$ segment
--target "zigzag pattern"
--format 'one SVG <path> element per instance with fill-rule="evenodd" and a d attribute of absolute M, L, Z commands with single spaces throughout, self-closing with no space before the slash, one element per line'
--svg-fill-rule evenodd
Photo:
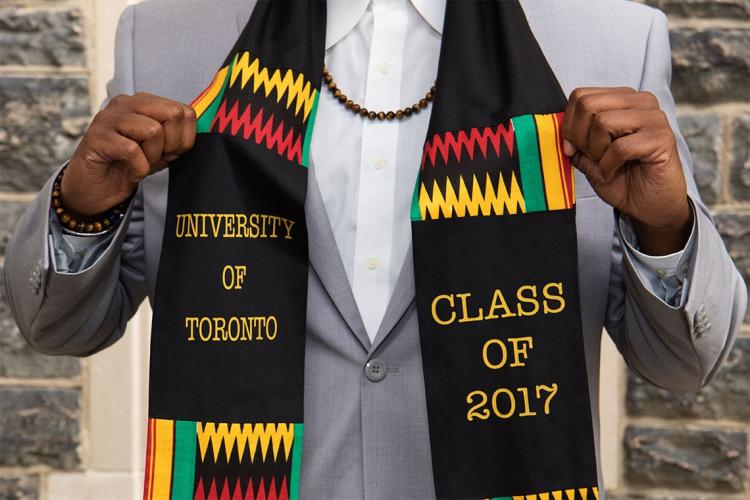
<path fill-rule="evenodd" d="M 514 173 L 512 172 L 509 191 L 500 175 L 496 189 L 487 173 L 483 190 L 474 174 L 472 178 L 472 185 L 470 193 L 462 176 L 460 178 L 457 194 L 450 180 L 446 178 L 446 185 L 443 193 L 437 182 L 433 183 L 431 195 L 422 183 L 419 194 L 419 206 L 422 220 L 431 219 L 474 216 L 480 215 L 484 216 L 522 213 L 526 211 L 524 198 Z"/>
<path fill-rule="evenodd" d="M 234 488 L 230 489 L 229 482 L 226 478 L 219 493 L 215 478 L 212 479 L 206 491 L 202 478 L 200 478 L 194 495 L 193 500 L 289 500 L 289 494 L 286 477 L 283 477 L 281 485 L 277 488 L 275 478 L 271 478 L 270 482 L 266 488 L 264 479 L 262 477 L 256 490 L 251 479 L 244 493 L 239 480 L 237 478 Z"/>
<path fill-rule="evenodd" d="M 289 462 L 294 438 L 294 424 L 289 424 L 259 423 L 253 424 L 204 423 L 198 422 L 197 427 L 198 443 L 201 461 L 205 461 L 209 445 L 213 453 L 214 462 L 217 462 L 223 447 L 228 463 L 233 449 L 236 447 L 240 462 L 242 462 L 246 449 L 250 462 L 256 461 L 256 452 L 260 449 L 262 459 L 265 463 L 270 447 L 273 454 L 273 460 L 276 461 L 283 444 L 284 459 Z"/>
<path fill-rule="evenodd" d="M 421 165 L 423 169 L 428 160 L 431 166 L 435 167 L 438 153 L 446 165 L 450 155 L 459 163 L 464 155 L 473 160 L 477 147 L 485 159 L 487 158 L 488 146 L 491 146 L 496 156 L 500 157 L 501 151 L 501 139 L 510 156 L 513 156 L 514 132 L 512 125 L 497 124 L 497 127 L 473 128 L 456 132 L 445 132 L 441 134 L 436 134 L 429 140 L 425 142 Z"/>
<path fill-rule="evenodd" d="M 264 109 L 260 106 L 255 115 L 251 117 L 251 104 L 249 103 L 240 116 L 239 109 L 239 101 L 236 101 L 228 113 L 226 109 L 228 103 L 224 100 L 217 111 L 210 128 L 211 131 L 225 132 L 229 128 L 229 133 L 233 136 L 241 135 L 246 140 L 252 137 L 257 144 L 265 143 L 266 148 L 277 153 L 291 161 L 302 162 L 302 135 L 296 135 L 290 126 L 285 135 L 285 123 L 279 119 L 278 124 L 274 130 L 274 115 L 270 114 L 265 122 L 263 117 Z"/>
<path fill-rule="evenodd" d="M 513 500 L 599 500 L 599 492 L 597 487 L 592 487 L 590 488 L 583 488 L 560 490 L 535 494 L 527 495 L 512 496 Z M 589 496 L 589 491 L 591 492 L 591 496 Z"/>
<path fill-rule="evenodd" d="M 307 120 L 316 98 L 317 91 L 305 77 L 302 73 L 296 73 L 290 69 L 284 70 L 275 69 L 269 77 L 269 69 L 263 66 L 258 58 L 246 51 L 236 54 L 232 68 L 230 79 L 230 87 L 234 86 L 236 81 L 239 76 L 242 90 L 252 80 L 252 90 L 257 93 L 262 85 L 266 98 L 275 90 L 277 102 L 281 102 L 282 97 L 286 94 L 286 108 L 290 109 L 293 103 L 295 104 L 295 115 L 299 114 L 300 110 L 304 109 L 303 122 Z"/>

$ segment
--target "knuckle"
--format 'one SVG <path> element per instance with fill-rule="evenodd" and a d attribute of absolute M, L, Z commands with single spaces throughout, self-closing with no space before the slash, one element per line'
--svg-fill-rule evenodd
<path fill-rule="evenodd" d="M 581 97 L 578 102 L 581 109 L 587 112 L 591 113 L 595 113 L 595 102 L 596 98 L 595 95 L 588 94 Z"/>
<path fill-rule="evenodd" d="M 185 117 L 190 121 L 196 121 L 197 119 L 197 114 L 195 110 L 192 106 L 187 106 L 185 109 Z"/>
<path fill-rule="evenodd" d="M 609 122 L 605 115 L 601 114 L 595 114 L 592 119 L 592 126 L 603 130 L 608 131 L 609 129 Z"/>
<path fill-rule="evenodd" d="M 145 133 L 148 138 L 151 139 L 159 137 L 162 133 L 163 130 L 161 124 L 155 123 L 150 125 L 145 129 Z"/>
<path fill-rule="evenodd" d="M 121 144 L 120 148 L 124 158 L 132 158 L 136 156 L 140 148 L 135 142 L 130 141 L 126 141 Z"/>
<path fill-rule="evenodd" d="M 112 97 L 110 101 L 108 106 L 120 107 L 126 104 L 128 100 L 132 97 L 124 94 L 119 94 L 113 97 Z"/>
<path fill-rule="evenodd" d="M 183 118 L 185 115 L 184 109 L 181 105 L 177 104 L 169 104 L 166 110 L 167 116 L 172 120 L 177 120 Z"/>
<path fill-rule="evenodd" d="M 650 105 L 653 106 L 658 107 L 659 105 L 657 97 L 652 92 L 648 91 L 640 91 L 639 94 L 644 100 L 646 102 Z"/>
<path fill-rule="evenodd" d="M 630 148 L 626 142 L 622 140 L 619 140 L 612 143 L 613 153 L 620 158 L 625 158 L 629 154 Z"/>
<path fill-rule="evenodd" d="M 572 91 L 570 98 L 571 101 L 577 101 L 584 95 L 585 91 L 583 88 L 579 87 Z"/>

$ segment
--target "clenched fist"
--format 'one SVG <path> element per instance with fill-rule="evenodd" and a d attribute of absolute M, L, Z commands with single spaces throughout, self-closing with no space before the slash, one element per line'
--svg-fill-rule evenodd
<path fill-rule="evenodd" d="M 562 130 L 566 155 L 573 157 L 572 162 L 586 177 L 600 198 L 631 218 L 641 249 L 650 255 L 664 255 L 681 250 L 688 239 L 692 220 L 691 208 L 687 198 L 687 189 L 674 135 L 666 116 L 654 95 L 648 92 L 640 92 L 630 88 L 578 88 L 572 92 L 566 108 Z"/>
<path fill-rule="evenodd" d="M 76 216 L 92 217 L 105 212 L 128 198 L 135 190 L 139 181 L 145 177 L 162 169 L 169 163 L 193 147 L 196 131 L 196 114 L 190 106 L 175 101 L 144 93 L 132 95 L 120 95 L 113 98 L 106 107 L 96 114 L 68 165 L 62 179 L 61 196 L 65 208 Z"/>

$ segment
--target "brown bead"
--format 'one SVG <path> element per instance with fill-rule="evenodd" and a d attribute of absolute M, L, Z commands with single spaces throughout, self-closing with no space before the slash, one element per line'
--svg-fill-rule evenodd
<path fill-rule="evenodd" d="M 411 106 L 411 108 L 414 113 L 418 113 L 420 112 L 420 108 L 419 105 L 415 104 L 416 105 Z"/>
<path fill-rule="evenodd" d="M 355 103 L 353 103 L 351 108 L 355 113 L 359 113 L 361 109 L 361 107 L 359 104 Z"/>
<path fill-rule="evenodd" d="M 433 94 L 431 91 L 425 95 L 425 99 L 429 102 L 431 102 L 433 99 Z"/>
<path fill-rule="evenodd" d="M 56 197 L 51 199 L 51 206 L 53 207 L 57 207 L 61 206 L 61 202 L 59 198 Z"/>
<path fill-rule="evenodd" d="M 377 116 L 378 120 L 384 120 L 386 116 L 385 112 L 381 111 L 377 113 Z"/>
<path fill-rule="evenodd" d="M 395 114 L 394 112 L 390 111 L 389 110 L 386 114 L 386 117 L 389 121 L 394 119 L 396 115 Z"/>
<path fill-rule="evenodd" d="M 370 111 L 368 114 L 368 118 L 371 120 L 375 120 L 377 117 L 377 113 L 373 111 Z"/>
<path fill-rule="evenodd" d="M 323 76 L 323 80 L 326 85 L 327 84 L 331 83 L 333 80 L 331 76 L 327 74 Z"/>
<path fill-rule="evenodd" d="M 85 224 L 82 222 L 78 222 L 76 226 L 76 230 L 79 232 L 84 232 L 85 228 Z"/>
<path fill-rule="evenodd" d="M 344 104 L 346 109 L 350 109 L 351 110 L 354 104 L 352 100 L 348 99 Z"/>
<path fill-rule="evenodd" d="M 401 110 L 397 110 L 395 114 L 396 118 L 399 120 L 401 120 L 404 116 L 404 111 Z"/>
<path fill-rule="evenodd" d="M 69 229 L 74 230 L 78 229 L 77 228 L 78 222 L 72 219 L 67 223 Z"/>
<path fill-rule="evenodd" d="M 349 100 L 347 96 L 343 93 L 338 96 L 339 103 L 340 101 L 342 104 L 346 103 L 347 100 Z"/>
<path fill-rule="evenodd" d="M 70 215 L 66 213 L 63 213 L 60 217 L 61 222 L 65 224 L 72 220 Z"/>
<path fill-rule="evenodd" d="M 59 207 L 55 209 L 55 213 L 59 216 L 63 214 L 64 213 L 64 209 L 61 207 Z"/>
<path fill-rule="evenodd" d="M 368 117 L 369 113 L 368 109 L 362 106 L 359 112 L 360 116 L 364 117 Z"/>
<path fill-rule="evenodd" d="M 342 95 L 342 93 L 340 89 L 335 89 L 333 92 L 334 99 L 335 98 L 340 98 L 338 97 Z"/>
<path fill-rule="evenodd" d="M 105 228 L 110 226 L 110 221 L 108 219 L 104 219 L 102 222 L 102 223 Z"/>
<path fill-rule="evenodd" d="M 86 232 L 92 232 L 94 228 L 93 224 L 91 223 L 87 223 L 84 228 Z"/>
<path fill-rule="evenodd" d="M 53 190 L 52 193 L 52 197 L 56 198 L 60 196 L 60 191 L 58 190 Z"/>
<path fill-rule="evenodd" d="M 419 107 L 422 109 L 426 108 L 428 104 L 428 101 L 425 99 L 420 99 L 419 102 Z"/>
<path fill-rule="evenodd" d="M 336 90 L 337 86 L 335 83 L 335 82 L 332 81 L 328 83 L 328 89 L 332 91 Z"/>
<path fill-rule="evenodd" d="M 411 116 L 413 112 L 411 107 L 408 107 L 403 110 L 404 115 L 407 117 Z"/>

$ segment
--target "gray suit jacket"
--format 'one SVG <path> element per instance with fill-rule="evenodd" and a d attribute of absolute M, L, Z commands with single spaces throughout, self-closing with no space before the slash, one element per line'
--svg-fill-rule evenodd
<path fill-rule="evenodd" d="M 305 439 L 301 491 L 303 498 L 428 498 L 434 495 L 411 257 L 406 258 L 383 322 L 373 343 L 369 341 L 344 271 L 314 176 L 311 176 L 306 210 L 310 256 L 305 373 Z M 605 325 L 629 365 L 644 378 L 659 386 L 677 390 L 696 390 L 710 381 L 727 353 L 744 315 L 747 292 L 694 186 L 690 156 L 683 138 L 677 133 L 679 149 L 696 209 L 696 235 L 689 272 L 689 296 L 681 309 L 668 306 L 643 285 L 615 230 L 613 210 L 597 197 L 583 176 L 576 172 L 578 242 L 583 326 L 594 424 L 598 430 L 599 361 L 601 328 Z M 78 273 L 59 273 L 52 267 L 48 243 L 51 180 L 28 209 L 8 246 L 5 267 L 8 296 L 19 327 L 34 347 L 49 354 L 87 355 L 114 343 L 123 333 L 127 322 L 146 295 L 152 301 L 164 224 L 168 171 L 143 180 L 128 216 L 96 263 Z M 524 0 L 530 25 L 566 93 L 579 86 L 627 86 L 654 92 L 677 131 L 669 84 L 671 68 L 666 17 L 660 12 L 636 3 L 610 0 L 568 0 L 564 2 Z M 153 0 L 126 9 L 117 32 L 116 73 L 109 85 L 109 94 L 147 92 L 188 102 L 205 86 L 223 60 L 251 12 L 252 0 Z M 370 358 L 384 359 L 389 371 L 381 382 L 371 382 L 363 374 L 363 367 Z M 205 34 L 207 26 L 218 28 Z"/>

